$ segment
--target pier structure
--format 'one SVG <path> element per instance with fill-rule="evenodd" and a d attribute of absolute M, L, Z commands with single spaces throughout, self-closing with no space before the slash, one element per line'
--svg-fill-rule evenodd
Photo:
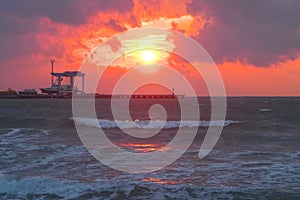
<path fill-rule="evenodd" d="M 171 99 L 180 98 L 184 98 L 184 95 L 166 94 L 135 94 L 129 95 L 125 94 L 91 94 L 92 96 L 94 95 L 95 98 L 111 98 L 126 99 L 130 98 L 137 99 Z"/>

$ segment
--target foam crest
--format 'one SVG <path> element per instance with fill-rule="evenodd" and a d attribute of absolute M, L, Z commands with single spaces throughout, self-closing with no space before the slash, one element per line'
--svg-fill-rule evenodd
<path fill-rule="evenodd" d="M 111 129 L 115 128 L 130 129 L 136 128 L 147 129 L 155 129 L 159 128 L 164 124 L 163 128 L 165 129 L 169 129 L 183 127 L 207 127 L 212 126 L 216 127 L 221 126 L 229 126 L 230 124 L 241 123 L 238 121 L 229 120 L 207 121 L 168 121 L 164 122 L 163 120 L 136 120 L 134 125 L 131 121 L 129 121 L 109 120 L 105 119 L 98 119 L 79 117 L 75 117 L 77 118 L 72 118 L 70 119 L 74 120 L 77 125 L 83 125 L 92 127 L 96 127 L 96 128 L 100 126 L 103 129 Z"/>
<path fill-rule="evenodd" d="M 262 112 L 271 112 L 272 110 L 273 109 L 263 108 L 262 109 L 258 109 Z"/>
<path fill-rule="evenodd" d="M 20 132 L 22 130 L 19 128 L 13 128 L 12 130 L 5 134 L 5 136 L 11 136 L 16 134 Z"/>

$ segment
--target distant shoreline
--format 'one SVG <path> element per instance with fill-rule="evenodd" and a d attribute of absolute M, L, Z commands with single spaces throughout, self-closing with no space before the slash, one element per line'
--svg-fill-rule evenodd
<path fill-rule="evenodd" d="M 218 98 L 221 96 L 216 96 L 210 97 L 212 96 L 195 96 L 175 95 L 167 94 L 165 95 L 161 94 L 151 95 L 153 94 L 143 95 L 107 95 L 109 94 L 94 95 L 90 94 L 86 95 L 80 95 L 76 96 L 66 95 L 67 96 L 61 95 L 62 96 L 54 95 L 47 95 L 37 94 L 39 95 L 26 96 L 22 95 L 14 96 L 1 96 L 0 94 L 0 99 L 70 99 L 74 97 L 79 98 L 89 98 L 93 97 L 97 99 L 114 99 L 112 98 L 125 99 L 129 98 L 138 99 L 167 99 L 188 98 Z M 300 96 L 226 96 L 226 98 L 300 98 Z"/>
<path fill-rule="evenodd" d="M 122 98 L 126 99 L 127 98 L 146 99 L 171 99 L 182 98 L 185 96 L 184 95 L 164 94 L 142 94 L 126 95 L 122 94 L 118 95 L 106 94 L 90 94 L 71 96 L 73 95 L 45 95 L 41 94 L 33 95 L 18 95 L 14 94 L 12 95 L 0 95 L 0 100 L 1 98 L 8 99 L 34 99 L 53 98 L 74 98 L 72 97 L 81 98 L 92 98 L 90 97 L 99 98 L 104 98 L 109 99 L 114 98 L 118 98 L 122 99 Z"/>

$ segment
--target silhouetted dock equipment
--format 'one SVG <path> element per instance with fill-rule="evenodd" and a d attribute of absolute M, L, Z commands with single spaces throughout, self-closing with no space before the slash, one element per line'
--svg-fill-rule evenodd
<path fill-rule="evenodd" d="M 84 88 L 85 74 L 79 71 L 72 71 L 58 72 L 54 72 L 54 66 L 55 60 L 51 60 L 51 87 L 44 88 L 40 88 L 41 92 L 47 94 L 51 96 L 51 95 L 55 94 L 59 96 L 63 96 L 67 95 L 72 96 L 72 94 L 76 94 L 78 93 L 83 94 L 85 93 Z M 79 77 L 82 79 L 82 83 L 81 90 L 80 90 L 75 86 L 74 85 L 74 79 L 75 77 Z M 69 84 L 65 85 L 62 85 L 62 82 L 63 78 L 69 78 Z M 56 81 L 54 81 L 54 76 L 56 79 Z"/>

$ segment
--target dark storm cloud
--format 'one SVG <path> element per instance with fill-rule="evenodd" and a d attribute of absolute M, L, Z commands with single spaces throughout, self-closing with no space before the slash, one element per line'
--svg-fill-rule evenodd
<path fill-rule="evenodd" d="M 12 35 L 16 36 L 25 34 L 29 32 L 33 32 L 37 31 L 38 19 L 26 19 L 0 11 L 0 37 L 7 35 L 12 36 Z M 0 39 L 1 41 L 1 37 Z"/>
<path fill-rule="evenodd" d="M 48 17 L 52 20 L 58 22 L 70 24 L 74 25 L 78 25 L 86 22 L 88 17 L 93 15 L 99 11 L 114 11 L 123 12 L 131 10 L 133 6 L 132 0 L 122 0 L 121 2 L 118 0 L 101 0 L 97 1 L 89 0 L 26 0 L 22 1 L 18 0 L 2 0 L 0 3 L 0 13 L 7 13 L 14 16 L 30 18 L 41 17 Z"/>
<path fill-rule="evenodd" d="M 110 27 L 115 30 L 119 32 L 125 31 L 127 29 L 124 27 L 119 23 L 115 20 L 114 19 L 110 19 L 108 25 Z"/>
<path fill-rule="evenodd" d="M 188 5 L 188 10 L 191 14 L 205 13 L 206 17 L 213 17 L 214 23 L 209 25 L 202 31 L 197 39 L 209 52 L 217 62 L 221 62 L 225 60 L 232 61 L 240 60 L 258 66 L 267 66 L 273 63 L 286 59 L 294 59 L 300 51 L 300 1 L 298 0 L 209 0 L 198 1 L 194 0 Z"/>
<path fill-rule="evenodd" d="M 39 50 L 39 45 L 35 39 L 36 38 L 30 37 L 25 39 L 18 37 L 13 36 L 6 35 L 8 36 L 2 37 L 0 39 L 0 44 L 2 49 L 1 52 L 0 57 L 0 61 L 3 60 L 9 60 L 19 56 L 28 55 L 32 54 L 33 53 L 37 53 Z"/>

